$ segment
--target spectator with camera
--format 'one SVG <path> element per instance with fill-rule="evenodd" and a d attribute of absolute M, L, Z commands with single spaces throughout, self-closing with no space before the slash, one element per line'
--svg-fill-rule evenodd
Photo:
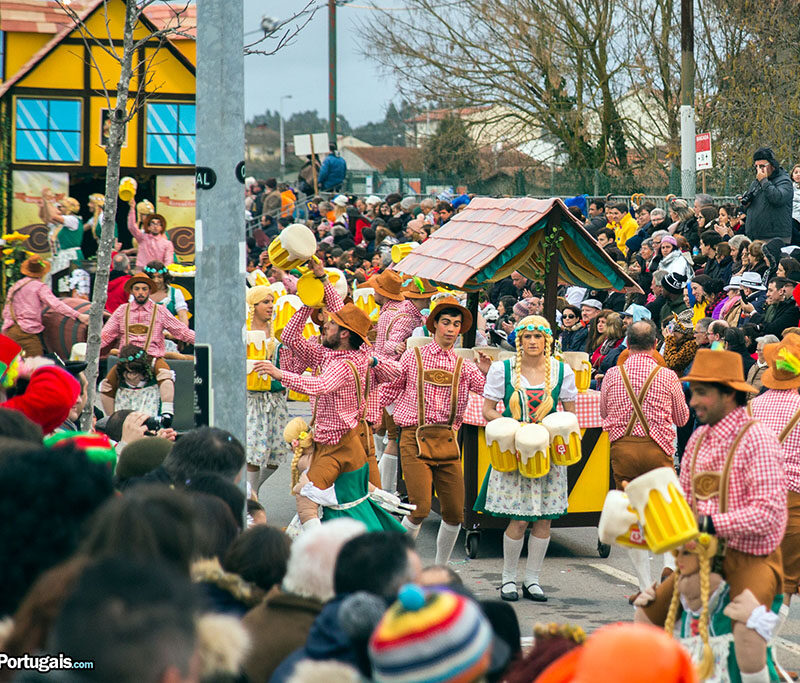
<path fill-rule="evenodd" d="M 759 239 L 764 241 L 774 238 L 779 238 L 786 244 L 790 244 L 792 233 L 792 212 L 793 190 L 791 179 L 775 158 L 772 149 L 768 147 L 761 147 L 752 155 L 757 176 L 741 199 L 742 205 L 746 208 L 747 216 L 745 227 L 746 235 L 752 240 Z"/>

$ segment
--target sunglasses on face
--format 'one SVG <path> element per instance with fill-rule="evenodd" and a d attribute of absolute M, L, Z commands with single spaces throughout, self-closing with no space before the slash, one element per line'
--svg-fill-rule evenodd
<path fill-rule="evenodd" d="M 576 319 L 574 318 L 578 317 L 573 314 L 563 314 L 562 316 L 564 320 L 572 319 Z"/>

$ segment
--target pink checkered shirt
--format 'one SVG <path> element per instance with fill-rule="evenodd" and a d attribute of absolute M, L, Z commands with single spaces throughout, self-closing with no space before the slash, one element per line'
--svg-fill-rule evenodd
<path fill-rule="evenodd" d="M 380 386 L 380 402 L 384 407 L 395 401 L 396 405 L 393 416 L 396 423 L 404 428 L 418 424 L 417 383 L 418 372 L 414 349 L 408 349 L 400 358 L 400 374 L 395 381 Z M 458 397 L 456 415 L 453 426 L 457 430 L 462 422 L 467 406 L 470 391 L 482 394 L 484 389 L 485 377 L 472 361 L 465 360 L 462 365 L 458 391 Z M 451 388 L 424 383 L 425 411 L 425 424 L 445 423 L 449 422 L 451 392 Z M 432 342 L 420 348 L 424 370 L 443 369 L 453 373 L 458 356 L 451 350 L 443 350 L 436 341 Z"/>
<path fill-rule="evenodd" d="M 783 431 L 800 407 L 800 394 L 795 390 L 779 390 L 769 389 L 751 401 L 751 413 L 757 418 L 777 436 Z M 793 492 L 800 493 L 800 425 L 795 425 L 782 444 L 787 484 L 787 489 Z"/>
<path fill-rule="evenodd" d="M 689 417 L 689 412 L 680 382 L 675 372 L 667 368 L 662 368 L 651 383 L 643 403 L 643 411 L 647 419 L 651 438 L 669 455 L 674 454 L 675 427 L 685 425 Z M 633 412 L 633 407 L 625 388 L 619 367 L 614 366 L 606 374 L 601 385 L 600 410 L 604 428 L 612 442 L 623 437 L 628 423 Z M 637 397 L 648 376 L 657 363 L 648 353 L 632 353 L 623 365 Z M 631 436 L 646 437 L 643 425 L 637 420 Z"/>
<path fill-rule="evenodd" d="M 128 215 L 128 229 L 137 241 L 138 245 L 136 264 L 138 268 L 142 269 L 151 261 L 159 261 L 167 265 L 173 263 L 174 259 L 174 247 L 169 238 L 165 235 L 152 235 L 141 230 L 136 224 L 135 211 L 131 209 Z"/>
<path fill-rule="evenodd" d="M 125 343 L 125 311 L 130 309 L 128 325 L 139 324 L 149 326 L 154 307 L 156 311 L 154 330 L 149 347 L 145 351 L 150 355 L 157 358 L 165 356 L 165 344 L 164 331 L 169 332 L 174 338 L 189 343 L 195 343 L 195 332 L 181 322 L 167 310 L 165 306 L 158 305 L 149 299 L 146 303 L 140 306 L 134 302 L 119 306 L 104 325 L 101 334 L 101 342 L 104 347 L 109 345 L 116 341 L 121 345 Z M 127 343 L 135 345 L 141 348 L 145 345 L 148 333 L 142 334 L 129 334 Z"/>
<path fill-rule="evenodd" d="M 776 437 L 766 425 L 757 423 L 746 432 L 736 451 L 730 472 L 728 492 L 728 513 L 719 513 L 719 495 L 697 501 L 698 514 L 711 515 L 717 534 L 728 541 L 729 546 L 750 555 L 766 556 L 777 548 L 783 537 L 787 519 L 786 483 L 781 449 Z M 702 426 L 693 433 L 686 447 L 680 475 L 680 482 L 688 497 L 690 493 L 691 465 L 698 437 L 705 433 L 695 467 L 695 473 L 706 471 L 721 472 L 729 449 L 743 425 L 751 419 L 744 407 L 735 409 L 716 424 Z"/>
<path fill-rule="evenodd" d="M 406 300 L 401 302 L 389 301 L 382 307 L 377 326 L 377 333 L 376 340 L 373 346 L 375 355 L 383 358 L 395 360 L 400 358 L 402 351 L 397 351 L 398 345 L 405 345 L 406 340 L 410 337 L 415 328 L 424 324 L 424 319 L 412 301 Z"/>
<path fill-rule="evenodd" d="M 23 277 L 10 288 L 3 311 L 3 321 L 2 330 L 5 331 L 15 324 L 11 312 L 10 302 L 13 302 L 13 308 L 17 323 L 24 332 L 32 334 L 37 334 L 43 331 L 42 314 L 44 307 L 48 306 L 63 315 L 74 319 L 78 319 L 79 313 L 54 295 L 49 287 L 37 279 L 27 277 Z"/>
<path fill-rule="evenodd" d="M 369 346 L 363 345 L 360 350 L 336 351 L 323 347 L 317 339 L 307 340 L 302 336 L 302 331 L 312 310 L 304 305 L 291 317 L 282 334 L 282 342 L 290 351 L 286 364 L 282 363 L 283 377 L 282 382 L 286 387 L 312 396 L 316 413 L 314 439 L 321 443 L 334 444 L 357 425 L 362 413 L 357 407 L 363 398 L 367 371 L 371 373 L 370 384 L 373 388 L 376 382 L 396 378 L 399 374 L 399 365 L 391 362 L 383 362 L 374 370 L 367 370 L 371 355 Z M 334 313 L 343 307 L 342 299 L 330 283 L 326 281 L 324 287 L 326 308 Z M 366 420 L 375 422 L 380 420 L 380 406 L 374 397 L 367 403 Z M 352 371 L 345 361 L 351 361 L 360 375 L 362 398 L 357 397 L 355 382 Z M 320 373 L 312 377 L 300 375 L 301 367 Z"/>

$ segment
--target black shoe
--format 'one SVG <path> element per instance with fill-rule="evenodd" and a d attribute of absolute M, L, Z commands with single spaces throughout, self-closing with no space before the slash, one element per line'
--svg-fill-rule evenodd
<path fill-rule="evenodd" d="M 540 586 L 536 582 L 528 585 L 523 584 L 523 597 L 530 600 L 538 602 L 547 602 L 547 597 L 542 591 Z M 539 590 L 532 591 L 531 588 L 535 588 Z"/>
<path fill-rule="evenodd" d="M 517 601 L 519 598 L 516 583 L 510 581 L 505 583 L 501 585 L 500 595 L 501 599 L 505 601 Z M 506 590 L 507 585 L 513 588 L 510 590 Z"/>
<path fill-rule="evenodd" d="M 165 413 L 160 416 L 161 420 L 161 424 L 162 428 L 166 429 L 171 427 L 173 419 L 173 415 L 169 413 Z"/>

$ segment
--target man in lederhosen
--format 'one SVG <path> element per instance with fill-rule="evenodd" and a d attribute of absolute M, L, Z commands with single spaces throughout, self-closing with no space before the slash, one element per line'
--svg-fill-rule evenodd
<path fill-rule="evenodd" d="M 783 571 L 780 545 L 786 528 L 787 502 L 783 455 L 778 439 L 768 426 L 749 416 L 746 408 L 748 392 L 755 392 L 755 388 L 745 382 L 741 357 L 733 352 L 701 349 L 697 354 L 690 374 L 681 379 L 690 383 L 691 404 L 701 425 L 688 441 L 680 473 L 680 483 L 696 515 L 700 531 L 715 535 L 721 547 L 715 565 L 729 585 L 731 603 L 725 609 L 725 614 L 731 618 L 735 652 L 743 683 L 766 683 L 769 679 L 766 658 L 767 643 L 773 636 L 778 617 L 770 611 L 775 597 L 783 591 Z M 675 582 L 675 574 L 641 596 L 649 599 L 640 612 L 655 624 L 664 624 Z"/>
<path fill-rule="evenodd" d="M 426 321 L 427 329 L 433 333 L 433 340 L 425 346 L 407 350 L 400 359 L 401 373 L 398 379 L 381 386 L 381 405 L 395 404 L 394 419 L 400 429 L 400 453 L 404 478 L 410 503 L 417 509 L 403 519 L 403 524 L 415 538 L 418 534 L 422 523 L 430 512 L 432 489 L 434 487 L 440 503 L 442 519 L 437 536 L 436 564 L 444 564 L 448 562 L 457 539 L 463 517 L 464 499 L 464 484 L 456 433 L 463 420 L 470 390 L 481 395 L 491 360 L 483 354 L 479 354 L 478 364 L 460 358 L 452 351 L 458 336 L 468 331 L 473 322 L 471 313 L 452 297 L 440 299 Z"/>
<path fill-rule="evenodd" d="M 687 422 L 689 414 L 680 382 L 675 372 L 658 364 L 651 354 L 656 342 L 656 328 L 651 320 L 643 320 L 629 325 L 626 338 L 629 354 L 623 364 L 610 368 L 602 382 L 600 408 L 604 431 L 608 433 L 611 444 L 611 464 L 616 487 L 621 490 L 623 481 L 629 481 L 646 472 L 658 467 L 672 467 L 676 429 Z M 651 585 L 649 551 L 629 548 L 628 552 L 636 572 L 640 591 Z M 672 553 L 664 553 L 664 569 L 674 569 Z"/>
<path fill-rule="evenodd" d="M 145 273 L 139 273 L 128 279 L 124 286 L 125 292 L 133 297 L 133 301 L 118 307 L 102 328 L 101 343 L 105 347 L 119 340 L 120 347 L 131 344 L 143 349 L 154 360 L 153 371 L 159 387 L 162 423 L 164 427 L 170 427 L 174 413 L 174 381 L 172 372 L 164 359 L 165 351 L 165 331 L 170 333 L 176 339 L 193 344 L 195 340 L 195 332 L 182 323 L 163 306 L 155 304 L 149 297 L 156 285 Z M 113 400 L 119 385 L 119 379 L 115 365 L 100 384 L 101 401 L 104 396 L 104 406 L 113 409 Z"/>

